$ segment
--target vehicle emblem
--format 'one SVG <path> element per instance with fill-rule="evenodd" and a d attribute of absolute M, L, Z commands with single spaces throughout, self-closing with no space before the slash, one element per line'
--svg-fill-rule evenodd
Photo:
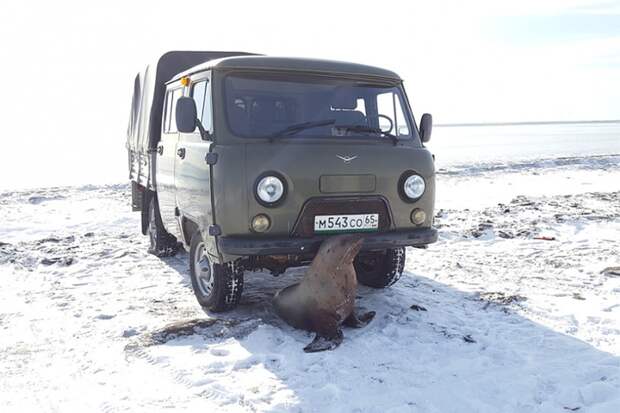
<path fill-rule="evenodd" d="M 350 163 L 354 160 L 358 158 L 358 156 L 349 156 L 337 155 L 338 158 L 344 161 L 345 164 L 349 164 Z"/>

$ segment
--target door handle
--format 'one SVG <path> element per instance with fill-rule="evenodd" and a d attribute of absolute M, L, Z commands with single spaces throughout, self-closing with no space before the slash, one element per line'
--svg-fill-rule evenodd
<path fill-rule="evenodd" d="M 159 155 L 163 155 L 163 149 L 164 149 L 163 145 L 159 145 L 161 146 L 158 146 L 157 151 Z"/>
<path fill-rule="evenodd" d="M 185 148 L 179 148 L 177 151 L 177 155 L 182 159 L 186 158 L 185 157 L 185 155 L 186 151 Z"/>

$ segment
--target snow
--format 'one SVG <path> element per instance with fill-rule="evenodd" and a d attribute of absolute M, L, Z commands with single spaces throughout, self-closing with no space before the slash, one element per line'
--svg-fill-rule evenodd
<path fill-rule="evenodd" d="M 248 274 L 240 308 L 225 314 L 206 314 L 195 301 L 188 276 L 187 253 L 161 260 L 146 253 L 147 239 L 139 234 L 139 214 L 130 212 L 130 190 L 124 185 L 53 188 L 0 193 L 0 373 L 0 404 L 2 412 L 142 411 L 247 412 L 615 412 L 620 411 L 620 275 L 620 206 L 620 166 L 617 157 L 576 158 L 574 162 L 535 162 L 460 170 L 448 166 L 438 173 L 437 218 L 440 240 L 425 250 L 408 249 L 406 272 L 397 284 L 386 290 L 359 289 L 357 307 L 378 312 L 374 320 L 363 330 L 344 329 L 344 343 L 334 351 L 306 355 L 301 349 L 312 340 L 313 334 L 291 328 L 276 316 L 269 301 L 276 291 L 302 277 L 304 269 L 290 270 L 278 278 L 262 273 Z"/>

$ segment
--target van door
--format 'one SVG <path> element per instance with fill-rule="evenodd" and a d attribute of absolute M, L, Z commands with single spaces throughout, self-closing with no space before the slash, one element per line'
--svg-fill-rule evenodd
<path fill-rule="evenodd" d="M 175 189 L 174 173 L 176 154 L 176 148 L 179 138 L 179 134 L 177 130 L 175 117 L 176 103 L 183 94 L 183 88 L 180 84 L 170 86 L 166 94 L 161 139 L 158 145 L 157 150 L 156 175 L 157 193 L 161 218 L 164 226 L 167 231 L 178 238 L 180 233 L 175 213 L 176 202 Z"/>
<path fill-rule="evenodd" d="M 200 229 L 205 230 L 213 223 L 210 178 L 211 174 L 210 166 L 207 162 L 206 158 L 214 142 L 209 138 L 203 139 L 198 128 L 193 133 L 185 134 L 181 132 L 177 147 L 177 156 L 175 160 L 175 184 L 177 191 L 177 203 L 183 219 L 188 219 L 197 224 Z M 211 88 L 209 73 L 203 73 L 191 80 L 190 95 L 196 102 L 198 120 L 202 123 L 204 129 L 212 136 L 213 132 Z M 188 239 L 193 234 L 187 234 Z M 190 239 L 185 240 L 189 245 Z"/>

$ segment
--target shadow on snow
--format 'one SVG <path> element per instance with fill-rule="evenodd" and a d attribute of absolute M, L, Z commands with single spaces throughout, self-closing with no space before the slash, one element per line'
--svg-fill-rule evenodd
<path fill-rule="evenodd" d="M 620 388 L 620 359 L 571 336 L 550 329 L 516 313 L 518 303 L 506 306 L 481 299 L 479 294 L 464 292 L 418 274 L 406 273 L 396 285 L 386 290 L 376 290 L 359 286 L 357 307 L 376 311 L 377 315 L 370 325 L 360 330 L 344 329 L 344 343 L 334 351 L 307 355 L 301 350 L 312 338 L 313 334 L 291 328 L 276 316 L 270 301 L 276 291 L 294 282 L 303 275 L 304 269 L 294 269 L 277 278 L 265 273 L 246 274 L 243 298 L 238 308 L 226 314 L 209 314 L 207 319 L 182 321 L 151 333 L 144 345 L 191 346 L 197 351 L 220 345 L 221 341 L 234 339 L 248 352 L 247 363 L 236 363 L 236 375 L 253 365 L 266 369 L 281 386 L 293 393 L 293 400 L 277 407 L 295 411 L 440 411 L 583 411 L 587 406 L 609 412 L 617 407 Z M 165 261 L 180 274 L 190 289 L 186 255 Z M 428 311 L 417 311 L 410 307 L 415 304 Z M 186 340 L 199 335 L 204 340 Z M 239 387 L 240 396 L 248 390 Z"/>

